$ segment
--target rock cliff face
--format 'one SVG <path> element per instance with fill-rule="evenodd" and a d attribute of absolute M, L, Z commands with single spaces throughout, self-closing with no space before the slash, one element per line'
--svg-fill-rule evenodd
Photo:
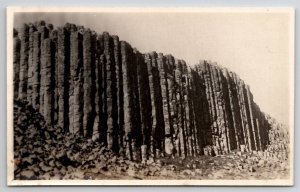
<path fill-rule="evenodd" d="M 67 132 L 97 141 L 118 155 L 136 161 L 145 161 L 150 158 L 157 158 L 170 155 L 181 157 L 205 155 L 213 155 L 226 154 L 234 150 L 245 151 L 264 151 L 268 146 L 270 136 L 269 132 L 270 126 L 266 117 L 255 103 L 249 87 L 234 73 L 214 63 L 203 60 L 193 67 L 189 67 L 183 60 L 176 59 L 171 55 L 153 52 L 144 54 L 133 48 L 129 43 L 122 41 L 116 36 L 111 36 L 106 32 L 99 34 L 83 27 L 68 23 L 64 26 L 54 29 L 52 25 L 41 22 L 33 24 L 24 24 L 23 28 L 18 31 L 14 29 L 14 98 L 27 101 L 44 116 L 45 121 L 50 125 L 55 125 Z"/>

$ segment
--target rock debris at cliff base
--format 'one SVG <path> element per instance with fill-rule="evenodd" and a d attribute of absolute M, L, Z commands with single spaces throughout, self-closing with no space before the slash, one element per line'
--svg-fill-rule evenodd
<path fill-rule="evenodd" d="M 216 64 L 203 60 L 193 67 L 189 67 L 184 61 L 161 53 L 141 53 L 126 42 L 106 32 L 99 34 L 89 29 L 68 23 L 63 27 L 54 28 L 53 25 L 40 22 L 26 24 L 19 30 L 14 29 L 14 133 L 15 177 L 19 179 L 42 179 L 57 178 L 61 179 L 92 178 L 113 178 L 113 173 L 140 178 L 155 177 L 162 178 L 165 171 L 166 177 L 172 178 L 172 172 L 177 172 L 189 178 L 215 178 L 208 173 L 210 169 L 220 171 L 221 178 L 239 177 L 244 171 L 249 172 L 256 178 L 274 177 L 270 175 L 263 175 L 262 170 L 277 170 L 286 176 L 288 172 L 289 140 L 288 133 L 273 119 L 263 113 L 255 102 L 249 86 L 234 73 Z M 145 171 L 152 167 L 158 171 L 151 170 Z M 196 162 L 186 168 L 189 163 Z M 92 171 L 90 178 L 88 172 Z M 146 173 L 138 173 L 142 170 Z"/>
<path fill-rule="evenodd" d="M 286 144 L 282 141 L 287 141 L 274 124 L 271 135 L 276 134 L 282 135 L 275 138 L 281 138 L 279 142 L 273 142 L 265 152 L 242 152 L 235 150 L 225 155 L 211 156 L 204 155 L 196 157 L 178 158 L 170 157 L 150 158 L 144 163 L 133 161 L 125 157 L 117 155 L 99 142 L 88 139 L 80 135 L 69 133 L 65 133 L 63 129 L 57 126 L 48 126 L 42 115 L 33 108 L 28 102 L 15 100 L 14 109 L 14 158 L 15 164 L 14 169 L 15 179 L 55 179 L 53 180 L 62 179 L 248 179 L 288 179 L 290 170 L 288 150 L 277 146 Z"/>

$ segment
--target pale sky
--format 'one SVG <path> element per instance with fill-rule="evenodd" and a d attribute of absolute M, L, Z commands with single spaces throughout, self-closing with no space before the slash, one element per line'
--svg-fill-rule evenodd
<path fill-rule="evenodd" d="M 291 75 L 290 54 L 292 50 L 290 46 L 290 23 L 290 14 L 282 12 L 250 12 L 218 13 L 214 12 L 182 13 L 158 13 L 141 12 L 139 13 L 24 13 L 15 15 L 15 26 L 18 27 L 25 22 L 33 22 L 39 20 L 43 20 L 56 26 L 62 26 L 67 22 L 82 25 L 99 33 L 106 31 L 113 35 L 118 35 L 120 39 L 126 41 L 143 53 L 153 51 L 161 52 L 165 54 L 172 54 L 175 58 L 184 59 L 191 67 L 200 60 L 209 60 L 214 61 L 236 73 L 249 85 L 254 97 L 254 101 L 260 106 L 261 110 L 269 114 L 281 122 L 288 124 L 290 116 L 290 102 L 291 94 L 290 77 Z"/>

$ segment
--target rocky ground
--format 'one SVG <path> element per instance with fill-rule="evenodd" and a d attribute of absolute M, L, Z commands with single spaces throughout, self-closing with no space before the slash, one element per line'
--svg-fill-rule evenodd
<path fill-rule="evenodd" d="M 69 134 L 65 134 L 61 128 L 47 125 L 41 115 L 25 102 L 15 101 L 14 108 L 14 157 L 15 165 L 14 167 L 15 179 L 121 179 L 225 179 L 281 179 L 288 178 L 290 170 L 288 155 L 288 149 L 285 147 L 276 147 L 281 145 L 270 146 L 266 152 L 248 152 L 242 153 L 237 151 L 226 155 L 221 155 L 213 157 L 209 156 L 203 156 L 195 158 L 188 158 L 184 159 L 168 157 L 162 158 L 155 161 L 149 160 L 144 164 L 132 162 L 122 157 L 118 157 L 96 142 Z"/>

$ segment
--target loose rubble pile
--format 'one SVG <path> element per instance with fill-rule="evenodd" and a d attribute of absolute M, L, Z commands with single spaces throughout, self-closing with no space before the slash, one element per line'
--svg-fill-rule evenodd
<path fill-rule="evenodd" d="M 268 115 L 266 115 L 266 118 L 270 127 L 268 134 L 270 143 L 267 147 L 266 151 L 267 155 L 280 158 L 289 157 L 290 147 L 289 148 L 290 143 L 289 131 L 288 127 L 283 124 L 279 123 L 273 118 Z"/>
<path fill-rule="evenodd" d="M 66 133 L 60 127 L 48 125 L 41 114 L 34 109 L 28 102 L 24 101 L 14 100 L 14 139 L 15 179 L 43 179 L 47 180 L 52 179 L 281 179 L 289 176 L 289 165 L 288 156 L 275 156 L 273 152 L 269 150 L 264 152 L 259 151 L 247 152 L 234 151 L 226 155 L 190 157 L 184 159 L 180 158 L 164 157 L 156 160 L 151 159 L 143 163 L 130 161 L 129 159 L 123 157 L 119 157 L 105 147 L 94 141 L 74 134 Z"/>
<path fill-rule="evenodd" d="M 98 143 L 94 143 L 91 139 L 88 140 L 82 137 L 67 133 L 60 127 L 47 125 L 42 115 L 38 112 L 30 105 L 24 101 L 19 101 L 15 100 L 14 111 L 14 147 L 15 169 L 15 179 L 69 179 L 80 178 L 84 179 L 83 175 L 78 177 L 75 175 L 79 173 L 76 169 L 83 170 L 92 169 L 103 170 L 107 170 L 107 166 L 110 161 L 114 161 L 115 156 Z"/>

